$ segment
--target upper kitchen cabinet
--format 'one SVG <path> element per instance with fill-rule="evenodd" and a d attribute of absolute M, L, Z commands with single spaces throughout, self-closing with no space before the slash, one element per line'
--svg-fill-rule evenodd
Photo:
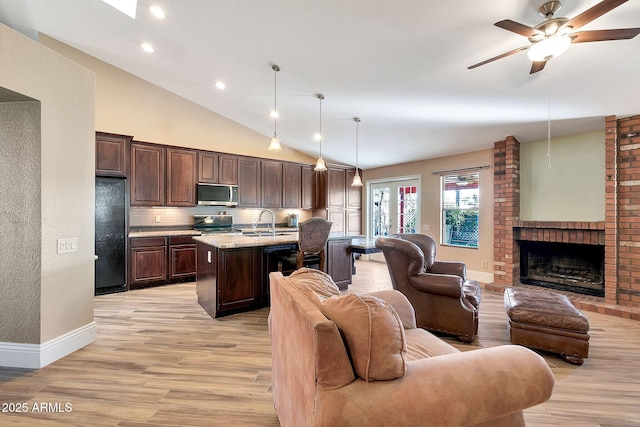
<path fill-rule="evenodd" d="M 256 158 L 244 157 L 238 157 L 237 160 L 238 182 L 238 203 L 239 207 L 248 207 L 257 208 L 261 206 L 261 175 L 260 160 Z"/>
<path fill-rule="evenodd" d="M 274 160 L 262 160 L 261 162 L 261 207 L 268 208 L 278 208 L 282 207 L 283 193 L 283 166 L 282 162 Z"/>
<path fill-rule="evenodd" d="M 126 177 L 128 170 L 128 158 L 129 148 L 132 138 L 131 136 L 120 135 L 101 132 L 96 132 L 96 176 L 107 176 Z"/>
<path fill-rule="evenodd" d="M 219 167 L 219 159 L 218 154 L 210 152 L 198 152 L 198 182 L 203 183 L 209 183 L 216 184 L 218 183 Z"/>
<path fill-rule="evenodd" d="M 197 153 L 192 150 L 167 147 L 144 143 L 132 142 L 131 147 L 131 206 L 196 206 Z"/>
<path fill-rule="evenodd" d="M 196 206 L 197 160 L 197 153 L 192 150 L 186 150 L 167 148 L 166 153 L 167 182 L 166 183 L 166 206 Z"/>
<path fill-rule="evenodd" d="M 153 145 L 137 143 L 131 143 L 131 205 L 136 206 L 162 206 L 165 202 L 165 148 Z"/>
<path fill-rule="evenodd" d="M 301 207 L 304 209 L 312 209 L 316 207 L 315 195 L 316 193 L 316 183 L 315 174 L 312 166 L 301 166 Z"/>
<path fill-rule="evenodd" d="M 288 163 L 283 163 L 282 166 L 283 188 L 282 203 L 282 208 L 302 208 L 302 195 L 303 191 L 302 184 L 302 166 L 298 164 Z"/>
<path fill-rule="evenodd" d="M 316 178 L 317 180 L 317 199 L 316 201 L 318 209 L 344 209 L 346 197 L 346 169 L 332 165 L 328 165 L 328 170 L 323 172 L 317 172 Z"/>
<path fill-rule="evenodd" d="M 234 185 L 239 183 L 239 178 L 238 157 L 234 155 L 218 153 L 219 162 L 219 166 L 218 179 L 217 183 L 224 184 Z"/>

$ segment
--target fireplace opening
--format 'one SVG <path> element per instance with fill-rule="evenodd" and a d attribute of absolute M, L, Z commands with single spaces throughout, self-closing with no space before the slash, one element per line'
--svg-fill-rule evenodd
<path fill-rule="evenodd" d="M 530 241 L 519 241 L 521 258 L 520 262 L 522 283 L 583 294 L 604 297 L 604 246 Z"/>

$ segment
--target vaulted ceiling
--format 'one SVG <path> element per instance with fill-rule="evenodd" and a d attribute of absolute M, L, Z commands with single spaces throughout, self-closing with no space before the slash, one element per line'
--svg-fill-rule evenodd
<path fill-rule="evenodd" d="M 469 71 L 466 67 L 528 43 L 525 37 L 492 25 L 507 18 L 532 27 L 545 20 L 536 13 L 544 0 L 445 1 L 311 0 L 138 0 L 137 19 L 132 19 L 99 0 L 0 0 L 0 21 L 32 37 L 41 32 L 188 99 L 267 136 L 273 135 L 273 121 L 269 116 L 274 100 L 274 73 L 270 66 L 278 63 L 278 134 L 283 144 L 315 156 L 319 147 L 313 136 L 319 126 L 319 103 L 315 93 L 326 95 L 322 105 L 323 155 L 328 160 L 355 164 L 355 116 L 362 118 L 359 129 L 360 167 L 369 168 L 484 149 L 511 134 L 523 142 L 545 139 L 550 116 L 552 137 L 603 129 L 605 116 L 640 114 L 640 36 L 630 40 L 573 44 L 565 54 L 550 61 L 542 72 L 529 75 L 531 64 L 525 51 Z M 584 26 L 581 30 L 640 27 L 640 1 L 631 0 Z M 563 0 L 558 16 L 574 17 L 600 0 Z M 167 18 L 159 21 L 148 12 L 151 5 L 162 6 Z M 142 42 L 151 43 L 156 51 L 151 55 L 140 48 Z M 224 92 L 213 86 L 219 80 L 227 83 Z"/>

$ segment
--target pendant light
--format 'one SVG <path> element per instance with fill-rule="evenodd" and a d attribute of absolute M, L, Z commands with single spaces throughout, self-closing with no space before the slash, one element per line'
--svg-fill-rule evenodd
<path fill-rule="evenodd" d="M 278 115 L 277 108 L 277 72 L 281 70 L 278 65 L 273 65 L 272 69 L 274 72 L 274 109 L 272 114 L 274 119 L 274 133 L 269 145 L 268 150 L 271 151 L 283 151 L 279 140 L 277 136 L 277 119 Z"/>
<path fill-rule="evenodd" d="M 326 165 L 322 157 L 322 138 L 323 140 L 322 133 L 322 100 L 324 99 L 324 95 L 320 94 L 315 95 L 319 100 L 319 106 L 320 104 L 319 112 L 320 110 L 319 119 L 319 140 L 320 144 L 319 153 L 319 157 L 317 160 L 316 165 L 314 169 L 316 171 L 326 171 L 327 169 Z"/>
<path fill-rule="evenodd" d="M 358 130 L 361 119 L 357 117 L 353 119 L 356 123 L 356 163 L 355 172 L 351 186 L 363 186 L 363 184 L 359 173 L 358 164 Z"/>

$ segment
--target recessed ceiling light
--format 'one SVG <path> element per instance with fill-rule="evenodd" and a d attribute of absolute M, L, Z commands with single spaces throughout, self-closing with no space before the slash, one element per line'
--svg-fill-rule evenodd
<path fill-rule="evenodd" d="M 163 11 L 160 7 L 156 6 L 151 6 L 150 9 L 151 14 L 157 18 L 160 19 L 164 19 L 165 17 L 165 15 Z"/>
<path fill-rule="evenodd" d="M 272 112 L 271 110 L 270 117 L 273 118 L 279 118 L 279 113 L 277 111 L 273 110 Z"/>
<path fill-rule="evenodd" d="M 121 12 L 124 13 L 134 19 L 136 18 L 137 0 L 102 0 L 106 3 L 115 8 Z"/>
<path fill-rule="evenodd" d="M 148 43 L 143 43 L 142 42 L 141 47 L 145 52 L 152 53 L 154 52 L 154 48 Z"/>
<path fill-rule="evenodd" d="M 216 83 L 215 81 L 215 85 L 218 89 L 223 90 L 227 87 L 226 86 L 225 83 L 221 81 L 217 81 Z"/>
<path fill-rule="evenodd" d="M 321 141 L 322 138 L 321 135 L 322 134 L 316 133 L 314 135 L 314 140 L 317 141 Z"/>

